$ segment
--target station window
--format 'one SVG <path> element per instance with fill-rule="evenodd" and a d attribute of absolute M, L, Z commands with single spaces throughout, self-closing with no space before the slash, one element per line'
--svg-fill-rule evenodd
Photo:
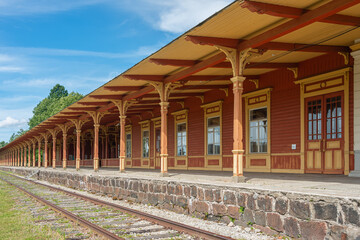
<path fill-rule="evenodd" d="M 143 131 L 142 142 L 142 157 L 145 158 L 149 158 L 149 148 L 150 150 L 149 143 L 149 131 L 147 130 L 145 131 Z"/>
<path fill-rule="evenodd" d="M 186 156 L 187 142 L 186 124 L 187 123 L 180 123 L 178 124 L 177 125 L 177 156 Z"/>
<path fill-rule="evenodd" d="M 132 149 L 131 142 L 131 134 L 129 133 L 127 134 L 126 135 L 126 158 L 131 158 L 131 147 Z"/>
<path fill-rule="evenodd" d="M 267 113 L 267 109 L 266 107 L 264 108 L 254 109 L 250 110 L 250 114 L 249 112 L 250 118 L 250 152 L 253 153 L 267 153 L 267 149 L 268 131 L 267 126 L 268 128 Z"/>
<path fill-rule="evenodd" d="M 207 151 L 208 155 L 219 155 L 220 153 L 220 117 L 212 117 L 207 119 Z"/>

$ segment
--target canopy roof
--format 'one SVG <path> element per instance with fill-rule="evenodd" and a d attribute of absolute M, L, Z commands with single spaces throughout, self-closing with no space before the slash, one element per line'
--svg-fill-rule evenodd
<path fill-rule="evenodd" d="M 249 48 L 257 49 L 261 54 L 245 67 L 244 74 L 248 79 L 258 79 L 260 75 L 282 68 L 296 67 L 298 63 L 331 52 L 342 52 L 346 56 L 349 52 L 349 46 L 353 45 L 355 39 L 360 37 L 360 0 L 336 0 L 330 1 L 308 0 L 258 0 L 256 1 L 235 1 L 231 4 L 176 39 L 156 52 L 70 106 L 44 121 L 3 148 L 8 148 L 32 138 L 49 129 L 70 121 L 69 119 L 86 119 L 91 118 L 87 111 L 111 112 L 101 121 L 107 123 L 118 121 L 118 111 L 112 100 L 134 100 L 138 102 L 130 107 L 127 115 L 138 114 L 142 111 L 150 110 L 159 103 L 159 95 L 147 80 L 169 82 L 180 82 L 183 86 L 174 90 L 170 96 L 170 101 L 179 101 L 190 96 L 200 96 L 205 92 L 215 88 L 225 88 L 231 83 L 232 71 L 231 64 L 227 60 L 225 54 L 218 50 L 216 46 L 235 48 L 242 50 Z"/>

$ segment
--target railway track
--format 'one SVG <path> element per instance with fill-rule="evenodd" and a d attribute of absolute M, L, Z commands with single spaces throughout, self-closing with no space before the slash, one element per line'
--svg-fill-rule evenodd
<path fill-rule="evenodd" d="M 99 235 L 106 239 L 130 239 L 139 240 L 162 239 L 217 239 L 230 240 L 230 237 L 223 236 L 190 226 L 129 208 L 97 199 L 75 193 L 20 177 L 4 172 L 0 172 L 0 179 L 12 185 L 33 198 L 69 219 L 95 232 Z"/>

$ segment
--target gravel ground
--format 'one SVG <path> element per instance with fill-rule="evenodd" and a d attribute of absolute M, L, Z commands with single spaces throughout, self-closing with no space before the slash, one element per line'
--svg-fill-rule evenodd
<path fill-rule="evenodd" d="M 263 233 L 258 229 L 253 228 L 249 227 L 244 228 L 240 226 L 235 226 L 231 223 L 228 225 L 221 223 L 194 218 L 188 215 L 180 214 L 170 211 L 163 209 L 159 209 L 155 207 L 131 202 L 127 202 L 127 200 L 113 200 L 112 198 L 89 193 L 84 191 L 80 191 L 69 188 L 63 186 L 52 184 L 48 182 L 44 181 L 36 181 L 38 182 L 63 189 L 69 191 L 77 193 L 102 200 L 120 205 L 125 207 L 130 208 L 144 212 L 164 218 L 174 221 L 192 226 L 222 235 L 231 237 L 235 239 L 267 240 L 270 239 L 278 239 L 278 237 L 270 236 Z"/>

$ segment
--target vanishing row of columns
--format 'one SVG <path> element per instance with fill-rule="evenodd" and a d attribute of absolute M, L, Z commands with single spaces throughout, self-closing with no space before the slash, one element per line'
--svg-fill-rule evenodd
<path fill-rule="evenodd" d="M 244 82 L 243 72 L 245 65 L 252 56 L 256 56 L 256 52 L 252 52 L 250 48 L 240 52 L 236 49 L 218 48 L 226 54 L 227 58 L 232 63 L 233 76 L 231 80 L 233 84 L 234 104 L 233 127 L 233 177 L 234 181 L 239 182 L 244 180 L 243 175 L 243 160 L 244 150 L 243 146 L 242 107 L 243 82 Z M 148 81 L 156 90 L 159 94 L 160 98 L 161 126 L 161 150 L 160 154 L 161 160 L 161 176 L 168 176 L 168 167 L 167 130 L 167 118 L 169 102 L 169 96 L 172 90 L 182 85 L 170 82 L 154 82 Z M 123 100 L 113 100 L 113 103 L 118 107 L 120 124 L 120 140 L 119 163 L 119 168 L 120 172 L 125 172 L 125 145 L 126 141 L 125 128 L 126 112 L 129 106 L 137 102 L 131 100 L 127 101 Z M 94 154 L 93 158 L 94 164 L 94 170 L 98 172 L 99 164 L 99 134 L 100 122 L 105 113 L 94 111 L 87 113 L 92 117 L 94 124 Z M 40 156 L 41 142 L 42 138 L 44 139 L 45 149 L 47 149 L 48 139 L 51 134 L 53 142 L 52 164 L 54 169 L 56 166 L 56 140 L 57 130 L 51 129 L 45 133 L 41 133 L 41 137 L 37 137 L 39 153 L 38 156 L 38 167 L 40 167 L 41 155 Z M 14 149 L 6 155 L 10 165 L 24 166 L 26 154 L 25 152 L 26 144 L 20 144 L 20 146 Z M 76 169 L 80 170 L 80 141 L 81 129 L 86 120 L 70 119 L 76 128 Z M 63 134 L 63 168 L 66 169 L 66 150 L 66 144 L 68 125 L 58 125 Z M 48 167 L 48 151 L 44 151 L 45 156 L 44 167 Z M 35 141 L 33 141 L 33 166 L 35 166 Z M 28 160 L 28 166 L 30 166 L 30 154 L 27 154 Z M 30 149 L 30 143 L 27 148 Z"/>

